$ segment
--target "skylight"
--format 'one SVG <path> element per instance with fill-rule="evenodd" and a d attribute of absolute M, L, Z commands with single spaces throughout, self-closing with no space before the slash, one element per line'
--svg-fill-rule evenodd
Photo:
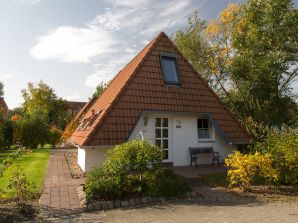
<path fill-rule="evenodd" d="M 178 68 L 177 64 L 176 59 L 174 56 L 170 56 L 166 55 L 165 57 L 162 53 L 161 58 L 161 63 L 163 75 L 164 80 L 166 84 L 180 85 L 180 80 Z"/>

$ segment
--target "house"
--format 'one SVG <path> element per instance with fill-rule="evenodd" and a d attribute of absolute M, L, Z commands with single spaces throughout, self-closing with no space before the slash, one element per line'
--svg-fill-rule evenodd
<path fill-rule="evenodd" d="M 8 114 L 9 110 L 7 105 L 3 97 L 0 97 L 0 113 L 4 118 L 8 118 Z"/>
<path fill-rule="evenodd" d="M 182 55 L 166 34 L 162 32 L 151 41 L 138 55 L 120 71 L 108 86 L 100 98 L 88 109 L 76 130 L 68 140 L 78 148 L 78 163 L 84 171 L 89 171 L 94 165 L 102 163 L 106 158 L 107 150 L 117 145 L 133 139 L 144 139 L 163 148 L 164 152 L 164 161 L 175 166 L 184 166 L 190 163 L 189 147 L 211 147 L 223 157 L 228 155 L 240 144 L 249 144 L 252 138 L 246 129 L 231 113 L 209 86 L 207 82 L 196 72 L 192 66 Z M 199 164 L 207 164 L 212 162 L 212 158 L 208 156 L 198 159 Z"/>
<path fill-rule="evenodd" d="M 81 102 L 71 101 L 67 101 L 68 107 L 69 107 L 68 109 L 68 113 L 73 117 L 75 117 L 81 110 L 84 106 L 85 106 L 86 102 Z"/>

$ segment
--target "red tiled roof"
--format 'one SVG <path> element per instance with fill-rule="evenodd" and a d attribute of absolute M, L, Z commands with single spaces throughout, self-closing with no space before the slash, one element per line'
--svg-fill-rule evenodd
<path fill-rule="evenodd" d="M 248 132 L 230 112 L 208 85 L 206 81 L 197 73 L 186 59 L 181 54 L 166 34 L 162 32 L 157 36 L 128 64 L 124 67 L 112 81 L 102 95 L 89 109 L 82 120 L 88 124 L 88 121 L 93 120 L 87 128 L 78 128 L 71 137 L 70 141 L 81 146 L 102 145 L 114 145 L 122 143 L 127 140 L 141 113 L 145 110 L 152 110 L 174 112 L 182 112 L 205 113 L 211 114 L 214 119 L 223 130 L 230 142 L 237 143 L 249 143 L 251 138 Z M 167 52 L 177 54 L 176 58 L 179 69 L 181 84 L 179 87 L 167 86 L 164 84 L 159 57 L 161 52 Z"/>

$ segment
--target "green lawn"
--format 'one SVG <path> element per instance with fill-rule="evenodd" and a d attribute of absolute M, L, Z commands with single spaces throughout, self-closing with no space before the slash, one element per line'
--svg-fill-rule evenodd
<path fill-rule="evenodd" d="M 12 150 L 2 150 L 4 151 L 0 150 L 0 165 L 6 157 L 12 152 L 14 151 Z"/>
<path fill-rule="evenodd" d="M 38 195 L 41 191 L 43 185 L 45 172 L 47 167 L 50 151 L 49 149 L 35 149 L 32 153 L 24 155 L 20 157 L 15 161 L 13 165 L 8 168 L 4 173 L 4 177 L 0 177 L 0 190 L 0 199 L 10 198 L 15 192 L 9 189 L 8 190 L 9 178 L 11 177 L 12 173 L 16 168 L 17 164 L 18 165 L 25 170 L 24 171 L 29 181 L 34 183 L 35 187 L 30 188 L 34 195 Z M 0 164 L 5 158 L 5 157 L 12 151 L 0 151 Z"/>

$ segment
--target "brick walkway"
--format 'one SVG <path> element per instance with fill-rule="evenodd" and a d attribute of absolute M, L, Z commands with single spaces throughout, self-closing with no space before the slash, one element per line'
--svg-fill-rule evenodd
<path fill-rule="evenodd" d="M 81 179 L 73 179 L 69 170 L 67 162 L 65 158 L 64 153 L 66 151 L 70 152 L 70 150 L 64 150 L 60 149 L 58 150 L 52 150 L 47 172 L 44 185 L 44 189 L 39 201 L 41 208 L 41 215 L 46 216 L 59 216 L 73 214 L 80 212 L 79 200 L 76 188 L 84 181 Z"/>
<path fill-rule="evenodd" d="M 177 201 L 167 205 L 159 205 L 148 207 L 129 209 L 118 209 L 107 211 L 102 211 L 86 213 L 49 219 L 46 219 L 42 222 L 55 223 L 72 223 L 76 222 L 81 223 L 91 223 L 95 222 L 100 223 L 180 223 L 204 223 L 208 222 L 213 223 L 250 223 L 254 222 L 271 223 L 278 223 L 282 222 L 287 223 L 297 223 L 298 215 L 298 204 L 291 203 L 271 202 L 268 203 L 240 201 L 234 202 L 228 201 L 224 202 L 212 201 L 181 202 Z"/>

